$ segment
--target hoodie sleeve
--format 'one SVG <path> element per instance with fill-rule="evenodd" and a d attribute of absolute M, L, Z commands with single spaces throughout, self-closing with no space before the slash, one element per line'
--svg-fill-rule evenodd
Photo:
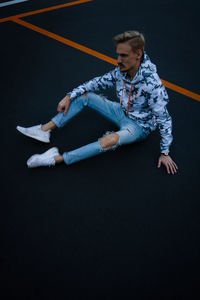
<path fill-rule="evenodd" d="M 169 152 L 169 148 L 171 144 L 173 139 L 172 134 L 172 119 L 166 107 L 167 103 L 169 102 L 168 95 L 165 88 L 162 82 L 159 86 L 155 87 L 154 88 L 151 93 L 151 96 L 149 100 L 149 106 L 152 112 L 156 119 L 156 122 L 158 125 L 161 137 L 160 145 L 161 153 L 164 153 Z"/>
<path fill-rule="evenodd" d="M 108 88 L 113 87 L 116 81 L 116 69 L 113 70 L 107 73 L 102 76 L 96 77 L 91 80 L 80 85 L 74 89 L 70 92 L 67 93 L 68 95 L 71 99 L 72 100 L 86 92 L 94 92 L 107 89 Z"/>

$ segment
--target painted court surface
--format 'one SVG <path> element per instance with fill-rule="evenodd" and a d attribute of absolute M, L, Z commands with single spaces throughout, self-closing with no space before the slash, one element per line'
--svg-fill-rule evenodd
<path fill-rule="evenodd" d="M 96 0 L 64 1 L 30 0 L 26 1 L 0 1 L 1 113 L 1 203 L 0 211 L 1 229 L 0 265 L 1 283 L 0 295 L 17 296 L 26 299 L 148 299 L 194 299 L 193 294 L 198 293 L 200 244 L 199 199 L 199 114 L 200 108 L 199 73 L 200 65 L 198 54 L 200 49 L 198 8 L 186 1 L 170 0 L 164 1 Z M 95 141 L 108 130 L 117 130 L 115 126 L 90 109 L 86 109 L 65 127 L 52 133 L 51 145 L 43 144 L 21 135 L 16 130 L 16 126 L 31 126 L 49 121 L 56 113 L 57 103 L 72 89 L 82 83 L 111 70 L 116 64 L 116 55 L 112 37 L 121 32 L 134 29 L 143 32 L 146 38 L 146 52 L 157 67 L 158 73 L 167 89 L 170 101 L 168 107 L 173 120 L 173 141 L 170 154 L 179 167 L 177 175 L 168 175 L 164 168 L 157 169 L 157 161 L 159 154 L 159 131 L 154 132 L 144 142 L 121 147 L 114 151 L 78 163 L 68 167 L 64 164 L 51 168 L 28 169 L 25 162 L 32 154 L 41 153 L 53 146 L 58 147 L 61 153 Z M 103 93 L 111 100 L 115 100 L 115 90 L 108 90 Z"/>

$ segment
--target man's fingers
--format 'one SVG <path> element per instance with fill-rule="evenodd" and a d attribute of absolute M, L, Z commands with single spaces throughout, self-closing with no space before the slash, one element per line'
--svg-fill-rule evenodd
<path fill-rule="evenodd" d="M 168 167 L 169 173 L 168 171 L 169 175 L 171 172 L 173 174 L 172 166 L 169 162 L 167 165 Z"/>
<path fill-rule="evenodd" d="M 176 165 L 172 162 L 172 163 L 168 165 L 169 167 L 169 169 L 173 175 L 174 174 L 177 173 Z"/>
<path fill-rule="evenodd" d="M 176 169 L 178 169 L 178 167 L 174 161 L 173 163 Z"/>
<path fill-rule="evenodd" d="M 57 110 L 58 112 L 62 112 L 63 111 L 63 107 L 59 104 L 58 103 Z"/>
<path fill-rule="evenodd" d="M 178 167 L 174 161 L 169 157 L 164 157 L 161 155 L 158 160 L 158 164 L 157 166 L 159 169 L 162 163 L 166 168 L 168 174 L 173 174 L 177 173 Z"/>
<path fill-rule="evenodd" d="M 178 169 L 177 165 L 172 161 L 171 165 L 170 163 L 170 167 L 172 174 L 173 174 L 177 173 L 177 169 Z"/>
<path fill-rule="evenodd" d="M 66 103 L 64 111 L 64 115 L 66 115 L 69 105 L 67 104 Z"/>
<path fill-rule="evenodd" d="M 175 163 L 173 163 L 173 168 L 175 173 L 176 173 L 178 168 L 177 167 Z"/>
<path fill-rule="evenodd" d="M 171 163 L 170 167 L 172 175 L 173 173 L 174 175 L 175 171 L 173 165 Z"/>
<path fill-rule="evenodd" d="M 161 159 L 159 157 L 158 164 L 158 168 L 160 168 L 161 164 Z"/>
<path fill-rule="evenodd" d="M 167 173 L 170 174 L 170 170 L 168 164 L 166 164 Z"/>

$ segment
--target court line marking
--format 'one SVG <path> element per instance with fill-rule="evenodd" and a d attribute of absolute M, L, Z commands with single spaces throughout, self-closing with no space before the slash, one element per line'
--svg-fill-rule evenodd
<path fill-rule="evenodd" d="M 190 91 L 175 84 L 169 82 L 165 80 L 161 79 L 161 80 L 165 86 L 166 87 L 177 92 L 200 102 L 200 95 L 196 93 Z"/>
<path fill-rule="evenodd" d="M 53 33 L 20 19 L 15 18 L 14 20 L 14 17 L 12 21 L 18 24 L 37 32 L 51 38 L 60 42 L 64 44 L 72 47 L 88 54 L 110 63 L 116 66 L 118 65 L 116 60 L 100 53 L 91 49 L 74 42 L 70 40 Z M 200 95 L 199 95 L 181 87 L 177 85 L 171 83 L 162 79 L 161 80 L 166 87 L 177 92 L 195 100 L 200 101 Z"/>
<path fill-rule="evenodd" d="M 16 4 L 23 2 L 30 1 L 28 0 L 14 0 L 12 1 L 8 1 L 1 4 L 0 3 L 0 7 L 3 7 L 11 5 Z"/>
<path fill-rule="evenodd" d="M 92 2 L 94 0 L 79 0 L 77 1 L 69 2 L 67 3 L 54 6 L 53 6 L 46 8 L 37 10 L 24 13 L 16 15 L 3 18 L 0 19 L 0 23 L 6 22 L 8 21 L 12 21 L 13 19 L 20 18 L 32 15 L 41 13 L 58 9 L 70 6 L 84 3 L 88 2 Z"/>
<path fill-rule="evenodd" d="M 113 64 L 117 65 L 117 64 L 116 60 L 111 58 L 96 51 L 81 45 L 77 43 L 65 38 L 39 27 L 20 19 L 16 19 L 18 18 L 12 20 L 12 21 L 30 29 L 37 32 L 49 37 L 62 43 L 66 45 L 70 46 L 79 50 L 86 53 L 99 58 L 100 59 L 110 63 Z"/>

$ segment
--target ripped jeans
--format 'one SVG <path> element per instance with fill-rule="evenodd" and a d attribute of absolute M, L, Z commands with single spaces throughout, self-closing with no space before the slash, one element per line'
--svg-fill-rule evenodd
<path fill-rule="evenodd" d="M 71 103 L 65 116 L 63 112 L 57 114 L 52 120 L 58 128 L 62 127 L 74 116 L 78 113 L 86 106 L 91 108 L 98 112 L 119 127 L 120 130 L 115 132 L 119 137 L 117 143 L 113 146 L 109 148 L 102 148 L 99 139 L 97 141 L 84 146 L 69 152 L 64 152 L 63 155 L 64 162 L 68 165 L 79 161 L 99 154 L 107 151 L 116 149 L 120 145 L 129 144 L 138 141 L 142 141 L 148 136 L 149 132 L 146 131 L 133 120 L 126 116 L 119 103 L 111 101 L 102 96 L 92 93 L 87 93 L 86 98 L 82 96 L 76 97 Z M 109 134 L 110 132 L 106 133 Z"/>

